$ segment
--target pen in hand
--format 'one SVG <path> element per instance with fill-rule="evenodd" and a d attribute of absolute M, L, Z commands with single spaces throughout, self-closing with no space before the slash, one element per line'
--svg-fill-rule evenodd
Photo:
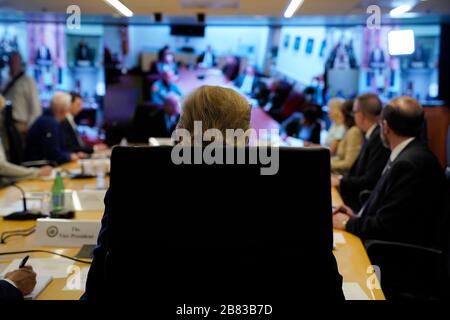
<path fill-rule="evenodd" d="M 26 256 L 21 262 L 19 266 L 19 269 L 24 268 L 29 258 L 29 256 Z"/>

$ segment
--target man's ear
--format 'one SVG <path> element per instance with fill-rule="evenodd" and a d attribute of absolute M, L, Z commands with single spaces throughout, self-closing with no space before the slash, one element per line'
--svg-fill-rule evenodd
<path fill-rule="evenodd" d="M 389 126 L 387 121 L 386 120 L 382 120 L 382 126 L 383 132 L 385 135 L 389 133 L 391 130 Z"/>

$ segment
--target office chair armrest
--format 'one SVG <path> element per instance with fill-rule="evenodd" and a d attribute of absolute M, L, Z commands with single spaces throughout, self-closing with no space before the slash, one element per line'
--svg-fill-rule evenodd
<path fill-rule="evenodd" d="M 443 252 L 437 249 L 425 247 L 417 245 L 395 242 L 376 240 L 365 240 L 365 245 L 367 252 L 369 252 L 380 248 L 393 251 L 399 251 L 400 255 L 402 251 L 406 250 L 410 251 L 414 251 L 419 254 L 422 253 L 422 254 L 441 255 Z"/>
<path fill-rule="evenodd" d="M 30 161 L 21 163 L 22 166 L 30 168 L 31 167 L 36 167 L 51 166 L 56 167 L 57 165 L 56 163 L 51 161 L 45 160 L 38 160 L 36 161 Z"/>

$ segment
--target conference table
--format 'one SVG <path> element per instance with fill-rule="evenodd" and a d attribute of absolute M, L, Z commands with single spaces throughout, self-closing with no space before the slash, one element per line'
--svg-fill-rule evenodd
<path fill-rule="evenodd" d="M 360 288 L 359 292 L 350 291 L 350 299 L 384 300 L 384 296 L 377 280 L 374 276 L 372 267 L 361 240 L 357 237 L 347 232 L 334 230 L 335 242 L 334 254 L 337 261 L 339 271 L 343 278 L 345 284 L 350 288 Z M 217 71 L 199 70 L 181 70 L 179 84 L 185 94 L 204 84 L 234 86 L 225 80 L 223 76 Z M 0 253 L 30 250 L 46 250 L 73 257 L 79 252 L 80 248 L 48 247 L 39 247 L 35 245 L 35 234 L 25 237 L 17 237 L 9 238 L 5 244 L 0 244 Z M 39 300 L 78 300 L 84 291 L 70 290 L 63 290 L 70 275 L 64 278 L 53 279 L 37 298 Z M 261 108 L 256 107 L 252 109 L 252 120 L 251 124 L 253 129 L 279 129 L 279 124 L 269 116 Z M 95 178 L 78 180 L 64 179 L 65 189 L 74 191 L 85 190 L 95 190 L 99 184 Z M 53 181 L 29 180 L 17 184 L 27 192 L 50 192 Z M 22 199 L 19 191 L 12 187 L 0 189 L 0 210 Z M 5 221 L 0 217 L 0 234 L 6 231 L 31 228 L 36 225 L 36 221 Z M 100 220 L 104 212 L 98 211 L 86 211 L 84 212 L 76 212 L 74 220 Z M 8 263 L 15 259 L 23 257 L 27 254 L 12 254 L 10 255 L 0 255 L 0 266 Z M 34 258 L 65 259 L 48 253 L 31 253 L 29 257 Z M 343 203 L 337 190 L 332 188 L 331 193 L 333 205 L 337 206 Z M 80 165 L 77 161 L 63 165 L 59 169 L 67 171 L 79 169 Z M 75 265 L 86 269 L 87 264 L 77 262 Z M 105 177 L 104 184 L 106 188 L 109 184 L 109 178 Z M 299 225 L 298 229 L 301 233 L 303 227 Z M 137 219 L 136 224 L 140 224 Z"/>
<path fill-rule="evenodd" d="M 343 277 L 345 283 L 358 284 L 369 300 L 384 300 L 383 290 L 374 288 L 370 289 L 367 285 L 368 280 L 371 275 L 371 264 L 362 243 L 359 238 L 346 232 L 335 230 L 335 235 L 339 235 L 340 242 L 336 242 L 334 252 L 340 273 Z M 34 245 L 35 235 L 33 234 L 27 237 L 16 237 L 8 239 L 6 244 L 0 244 L 0 253 L 29 250 L 46 250 L 73 257 L 77 254 L 80 248 L 46 247 L 38 247 Z M 83 291 L 69 291 L 63 290 L 66 284 L 67 278 L 53 279 L 43 292 L 38 296 L 38 300 L 75 300 L 81 297 Z M 97 183 L 96 179 L 75 180 L 64 179 L 66 189 L 75 191 L 82 190 L 91 190 L 96 188 Z M 0 190 L 0 208 L 8 207 L 11 203 L 19 201 L 21 197 L 20 192 L 11 186 Z M 34 192 L 51 191 L 52 181 L 31 180 L 18 183 L 27 192 Z M 36 221 L 6 221 L 0 219 L 0 233 L 7 231 L 30 228 L 36 225 Z M 77 212 L 75 216 L 76 220 L 100 220 L 103 214 L 100 210 L 90 212 Z M 0 255 L 0 264 L 6 264 L 17 258 L 21 258 L 27 254 Z M 36 258 L 65 259 L 47 253 L 32 253 L 29 257 Z M 331 193 L 333 204 L 338 205 L 342 203 L 341 197 L 336 189 L 332 189 Z M 61 166 L 61 168 L 67 170 L 78 168 L 79 164 L 75 162 Z M 89 266 L 78 262 L 75 264 L 81 268 Z M 106 177 L 105 183 L 106 187 L 110 180 Z M 303 226 L 299 226 L 300 233 Z"/>

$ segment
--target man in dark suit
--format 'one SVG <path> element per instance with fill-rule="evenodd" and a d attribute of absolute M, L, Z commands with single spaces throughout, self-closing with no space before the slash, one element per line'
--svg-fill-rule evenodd
<path fill-rule="evenodd" d="M 78 131 L 77 125 L 75 121 L 75 117 L 81 112 L 82 108 L 82 99 L 80 95 L 74 92 L 70 93 L 71 97 L 71 105 L 69 111 L 61 125 L 63 130 L 64 138 L 64 146 L 66 150 L 73 152 L 83 152 L 87 154 L 92 154 L 94 150 L 91 146 L 87 145 L 82 139 Z"/>
<path fill-rule="evenodd" d="M 436 246 L 438 228 L 442 221 L 443 214 L 446 197 L 446 187 L 444 173 L 438 161 L 425 144 L 417 138 L 423 125 L 424 117 L 424 111 L 417 101 L 409 97 L 400 97 L 390 102 L 383 111 L 381 117 L 381 133 L 383 142 L 390 147 L 392 153 L 380 179 L 370 197 L 358 214 L 354 213 L 349 207 L 343 206 L 335 210 L 333 217 L 333 224 L 335 228 L 348 231 L 360 237 L 364 240 L 372 239 L 407 243 L 431 247 Z"/>
<path fill-rule="evenodd" d="M 207 68 L 212 68 L 216 66 L 216 58 L 213 52 L 213 50 L 211 46 L 208 46 L 204 52 L 197 58 L 197 63 L 200 67 Z"/>
<path fill-rule="evenodd" d="M 170 138 L 178 123 L 180 115 L 180 104 L 178 99 L 174 97 L 168 97 L 166 102 L 161 109 L 154 109 L 147 106 L 141 106 L 137 108 L 133 121 L 133 124 L 131 142 L 136 143 L 148 143 L 150 137 L 159 138 Z"/>
<path fill-rule="evenodd" d="M 26 157 L 28 161 L 43 160 L 48 160 L 60 164 L 72 161 L 75 161 L 81 158 L 85 158 L 86 154 L 79 152 L 77 153 L 71 152 L 65 148 L 64 137 L 61 124 L 64 121 L 69 110 L 71 98 L 69 94 L 61 92 L 56 92 L 52 99 L 49 112 L 37 119 L 28 132 L 27 136 L 26 151 Z"/>
<path fill-rule="evenodd" d="M 36 285 L 36 274 L 33 270 L 31 266 L 26 266 L 24 267 L 6 274 L 4 280 L 0 280 L 0 301 L 14 301 L 23 300 L 23 297 L 31 293 Z"/>
<path fill-rule="evenodd" d="M 245 69 L 243 73 L 234 81 L 235 86 L 237 87 L 240 92 L 252 98 L 256 99 L 260 97 L 261 92 L 265 85 L 260 81 L 260 77 L 257 74 L 256 67 L 248 65 Z"/>
<path fill-rule="evenodd" d="M 353 110 L 356 124 L 361 131 L 365 134 L 364 144 L 358 157 L 347 176 L 332 176 L 332 185 L 339 188 L 342 197 L 345 203 L 354 210 L 357 211 L 361 209 L 360 196 L 361 192 L 366 190 L 370 191 L 375 187 L 388 160 L 390 152 L 383 144 L 380 137 L 380 127 L 378 124 L 379 117 L 382 110 L 382 103 L 376 94 L 366 94 L 358 97 L 355 101 Z"/>

